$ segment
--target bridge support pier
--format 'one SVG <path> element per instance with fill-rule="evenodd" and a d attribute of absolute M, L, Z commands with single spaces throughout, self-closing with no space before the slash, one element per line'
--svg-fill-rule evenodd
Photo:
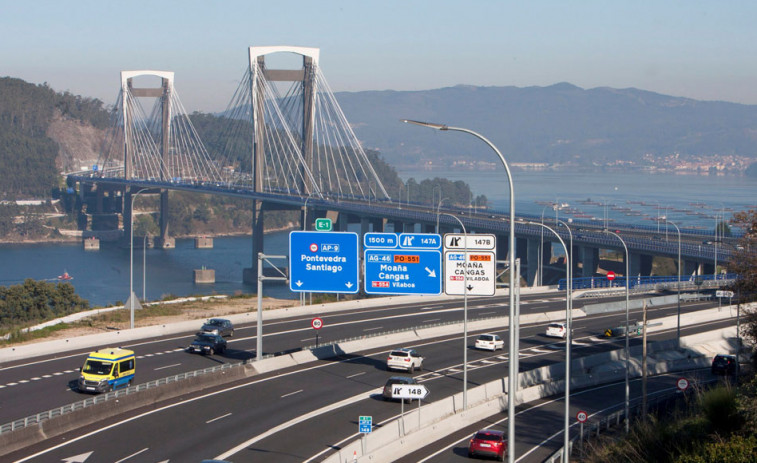
<path fill-rule="evenodd" d="M 629 270 L 629 276 L 637 276 L 641 275 L 644 276 L 651 275 L 653 256 L 645 254 L 635 253 L 630 253 Z"/>
<path fill-rule="evenodd" d="M 689 260 L 684 260 L 683 263 L 682 273 L 682 277 L 689 277 L 693 275 L 699 275 L 703 274 L 703 270 L 702 265 L 700 262 Z"/>
<path fill-rule="evenodd" d="M 257 200 L 253 200 L 252 211 L 253 209 L 252 232 L 252 236 L 251 240 L 252 248 L 252 267 L 243 269 L 243 283 L 251 285 L 257 285 L 258 277 L 258 254 L 264 251 L 264 214 L 262 201 Z"/>
<path fill-rule="evenodd" d="M 175 248 L 175 239 L 169 236 L 168 197 L 168 190 L 160 190 L 160 212 L 159 216 L 160 228 L 160 235 L 157 246 L 163 249 L 171 249 Z"/>
<path fill-rule="evenodd" d="M 580 257 L 582 265 L 581 277 L 593 277 L 596 272 L 598 266 L 599 260 L 599 249 L 595 247 L 582 246 L 580 249 Z"/>

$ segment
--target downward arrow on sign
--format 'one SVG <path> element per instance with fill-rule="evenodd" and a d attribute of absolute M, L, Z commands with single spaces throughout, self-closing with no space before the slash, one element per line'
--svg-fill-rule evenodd
<path fill-rule="evenodd" d="M 299 280 L 296 282 L 295 283 L 298 287 L 302 286 L 303 282 Z"/>
<path fill-rule="evenodd" d="M 354 285 L 350 282 L 348 282 L 345 284 L 348 289 L 352 287 Z"/>

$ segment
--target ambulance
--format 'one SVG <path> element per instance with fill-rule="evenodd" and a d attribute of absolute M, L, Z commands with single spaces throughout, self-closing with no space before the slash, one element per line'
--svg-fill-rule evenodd
<path fill-rule="evenodd" d="M 135 353 L 130 350 L 119 348 L 105 348 L 90 353 L 81 369 L 81 373 L 78 382 L 78 391 L 96 393 L 107 392 L 122 386 L 131 386 L 135 373 Z"/>

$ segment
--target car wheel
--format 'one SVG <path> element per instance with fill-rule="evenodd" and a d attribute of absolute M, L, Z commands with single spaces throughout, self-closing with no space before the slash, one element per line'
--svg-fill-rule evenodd
<path fill-rule="evenodd" d="M 505 462 L 505 452 L 503 451 L 501 455 L 500 454 L 498 460 L 503 462 L 504 460 Z"/>
<path fill-rule="evenodd" d="M 423 370 L 423 365 L 422 361 L 419 365 L 418 370 L 421 371 Z"/>
<path fill-rule="evenodd" d="M 411 364 L 408 371 L 410 372 L 408 373 L 413 373 L 415 371 L 415 367 L 414 364 Z"/>

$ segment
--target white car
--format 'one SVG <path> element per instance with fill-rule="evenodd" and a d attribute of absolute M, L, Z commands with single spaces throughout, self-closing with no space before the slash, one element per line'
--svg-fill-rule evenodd
<path fill-rule="evenodd" d="M 504 349 L 504 341 L 498 335 L 494 334 L 482 334 L 477 337 L 475 344 L 475 348 L 494 351 L 498 349 Z"/>
<path fill-rule="evenodd" d="M 565 323 L 550 323 L 546 330 L 546 336 L 553 337 L 565 338 L 567 334 L 567 329 Z"/>
<path fill-rule="evenodd" d="M 422 368 L 424 358 L 413 349 L 407 348 L 399 348 L 391 351 L 387 358 L 387 369 L 389 370 L 396 369 L 405 370 L 412 373 L 416 369 L 421 370 Z"/>

